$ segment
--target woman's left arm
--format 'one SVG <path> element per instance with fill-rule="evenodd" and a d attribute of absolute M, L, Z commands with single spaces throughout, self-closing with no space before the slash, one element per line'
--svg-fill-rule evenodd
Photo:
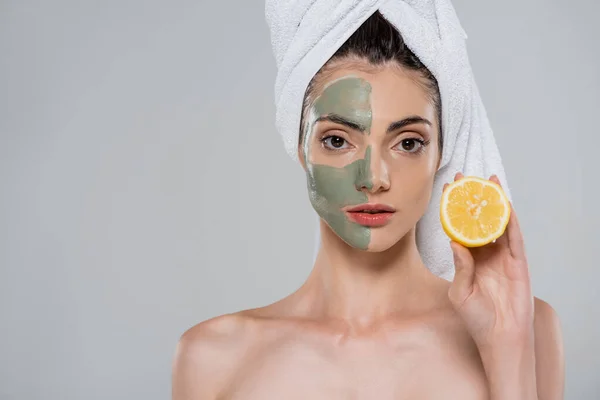
<path fill-rule="evenodd" d="M 449 297 L 454 307 L 463 320 L 478 348 L 488 381 L 491 400 L 559 400 L 563 399 L 564 371 L 562 341 L 558 319 L 553 309 L 546 302 L 533 298 L 522 235 L 516 214 L 513 208 L 506 231 L 493 243 L 477 248 L 467 248 L 455 242 L 451 242 L 455 264 L 455 277 L 449 291 Z M 496 176 L 489 179 L 500 184 Z M 463 175 L 458 173 L 454 179 L 460 179 Z"/>

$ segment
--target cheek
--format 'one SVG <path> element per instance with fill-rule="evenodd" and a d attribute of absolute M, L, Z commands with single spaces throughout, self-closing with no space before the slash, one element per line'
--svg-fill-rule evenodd
<path fill-rule="evenodd" d="M 365 197 L 363 193 L 356 190 L 355 182 L 357 177 L 355 171 L 352 169 L 339 168 L 327 165 L 320 165 L 310 164 L 307 172 L 308 186 L 313 204 L 316 208 L 328 208 L 332 211 L 351 204 L 359 204 L 365 201 Z"/>
<path fill-rule="evenodd" d="M 364 193 L 356 190 L 355 181 L 356 175 L 353 168 L 339 168 L 323 165 L 309 165 L 307 172 L 307 177 L 309 196 L 312 205 L 317 213 L 335 233 L 347 243 L 356 248 L 367 249 L 370 242 L 370 229 L 350 223 L 342 210 L 343 206 L 361 204 L 368 200 Z"/>
<path fill-rule="evenodd" d="M 430 198 L 436 171 L 436 160 L 431 157 L 423 157 L 419 159 L 401 159 L 391 168 L 392 174 L 391 182 L 394 195 L 402 202 L 404 207 L 416 207 L 421 208 L 422 203 L 428 204 Z"/>
<path fill-rule="evenodd" d="M 347 150 L 339 153 L 335 153 L 330 150 L 325 149 L 319 138 L 317 137 L 311 140 L 308 144 L 307 149 L 309 156 L 308 163 L 315 165 L 326 165 L 337 168 L 343 168 L 360 158 L 358 152 L 354 149 Z"/>

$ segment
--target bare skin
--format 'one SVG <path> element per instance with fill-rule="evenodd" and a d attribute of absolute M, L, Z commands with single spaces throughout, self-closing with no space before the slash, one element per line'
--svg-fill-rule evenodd
<path fill-rule="evenodd" d="M 452 242 L 458 272 L 453 283 L 434 276 L 423 264 L 416 247 L 415 224 L 425 211 L 430 198 L 432 183 L 439 164 L 438 133 L 434 108 L 415 76 L 394 67 L 371 70 L 340 65 L 327 74 L 326 81 L 331 82 L 351 74 L 367 81 L 372 89 L 371 105 L 373 118 L 368 135 L 331 121 L 316 122 L 307 136 L 310 157 L 301 147 L 299 157 L 307 171 L 316 160 L 322 165 L 342 165 L 364 156 L 366 146 L 370 148 L 371 184 L 356 189 L 365 193 L 369 202 L 389 204 L 397 210 L 392 223 L 372 230 L 367 250 L 353 248 L 321 220 L 322 245 L 311 275 L 296 292 L 269 306 L 217 317 L 201 323 L 185 332 L 178 345 L 173 367 L 173 400 L 254 399 L 440 399 L 549 400 L 562 399 L 564 367 L 559 324 L 555 313 L 547 303 L 531 297 L 524 251 L 516 216 L 511 219 L 506 234 L 493 245 L 472 252 Z M 343 151 L 334 153 L 321 145 L 324 132 L 333 132 L 349 144 Z M 433 123 L 412 124 L 390 135 L 387 128 L 395 121 L 415 114 Z M 428 143 L 420 153 L 409 153 L 395 144 L 418 137 Z M 317 92 L 323 91 L 326 83 L 322 81 Z"/>
<path fill-rule="evenodd" d="M 287 315 L 293 312 L 280 310 L 287 316 L 277 315 L 276 309 L 285 307 L 281 304 L 219 317 L 200 323 L 186 332 L 178 345 L 173 374 L 173 400 L 244 399 L 392 399 L 489 399 L 487 380 L 477 348 L 470 338 L 459 319 L 450 309 L 430 310 L 426 315 L 389 317 L 380 323 L 359 333 L 353 331 L 343 322 L 313 320 Z M 562 353 L 556 349 L 556 322 L 551 307 L 536 298 L 536 349 L 538 397 L 545 400 L 562 399 Z M 440 297 L 447 294 L 441 289 Z"/>

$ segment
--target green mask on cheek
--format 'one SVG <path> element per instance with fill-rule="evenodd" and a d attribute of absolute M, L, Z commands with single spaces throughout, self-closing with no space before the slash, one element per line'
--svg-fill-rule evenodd
<path fill-rule="evenodd" d="M 334 114 L 364 127 L 366 135 L 370 133 L 372 114 L 370 99 L 371 87 L 367 81 L 354 77 L 345 77 L 334 82 L 326 87 L 322 94 L 316 99 L 311 107 L 305 131 L 304 144 L 304 154 L 306 154 L 307 180 L 310 201 L 313 207 L 321 218 L 329 225 L 331 229 L 347 243 L 356 248 L 367 249 L 370 242 L 371 229 L 348 220 L 342 208 L 368 202 L 368 197 L 360 188 L 372 188 L 371 162 L 370 158 L 371 148 L 367 147 L 364 158 L 355 161 L 341 168 L 325 165 L 310 163 L 310 147 L 312 132 L 316 119 L 323 116 Z"/>

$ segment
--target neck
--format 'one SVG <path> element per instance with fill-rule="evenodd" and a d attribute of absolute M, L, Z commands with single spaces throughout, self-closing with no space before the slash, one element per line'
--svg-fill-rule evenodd
<path fill-rule="evenodd" d="M 439 289 L 442 280 L 436 277 L 424 266 L 417 248 L 414 228 L 392 247 L 382 252 L 369 252 L 356 249 L 350 246 L 338 237 L 325 223 L 321 220 L 321 246 L 313 269 L 307 281 L 298 292 L 302 304 L 309 308 L 311 313 L 326 318 L 340 319 L 357 328 L 368 326 L 390 315 L 405 312 L 410 313 L 431 303 L 432 299 L 431 293 L 435 288 Z"/>

